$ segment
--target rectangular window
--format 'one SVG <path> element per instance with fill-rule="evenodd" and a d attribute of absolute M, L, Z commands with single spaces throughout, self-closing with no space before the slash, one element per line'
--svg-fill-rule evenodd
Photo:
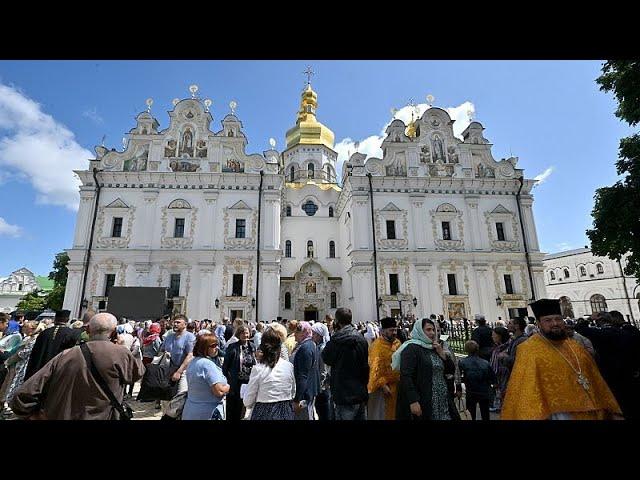
<path fill-rule="evenodd" d="M 496 228 L 498 241 L 505 241 L 505 239 L 503 223 L 499 222 L 497 223 L 496 224 Z"/>
<path fill-rule="evenodd" d="M 396 239 L 395 226 L 395 221 L 391 220 L 387 220 L 386 222 L 387 234 L 387 239 Z"/>
<path fill-rule="evenodd" d="M 235 274 L 233 275 L 232 296 L 242 296 L 243 286 L 243 274 Z"/>
<path fill-rule="evenodd" d="M 105 287 L 104 296 L 108 298 L 109 294 L 111 288 L 115 283 L 115 279 L 116 275 L 114 274 L 106 274 L 105 277 Z"/>
<path fill-rule="evenodd" d="M 169 296 L 170 298 L 177 297 L 179 296 L 180 286 L 181 275 L 179 274 L 171 274 L 170 277 L 170 281 Z"/>
<path fill-rule="evenodd" d="M 184 236 L 185 219 L 183 218 L 176 218 L 175 220 L 174 233 L 174 238 L 183 238 Z"/>
<path fill-rule="evenodd" d="M 18 291 L 22 291 L 23 289 L 23 284 L 19 284 L 18 287 Z"/>
<path fill-rule="evenodd" d="M 112 233 L 112 237 L 121 237 L 122 229 L 123 218 L 121 217 L 114 217 L 113 220 Z"/>
<path fill-rule="evenodd" d="M 454 274 L 447 274 L 448 287 L 449 291 L 449 295 L 456 295 L 458 294 L 457 290 L 456 279 L 456 275 Z"/>
<path fill-rule="evenodd" d="M 236 219 L 236 225 L 235 238 L 245 238 L 246 220 L 244 219 Z"/>
<path fill-rule="evenodd" d="M 442 226 L 443 240 L 451 240 L 450 225 L 450 223 L 448 222 L 442 222 Z"/>
<path fill-rule="evenodd" d="M 512 284 L 512 280 L 511 275 L 504 275 L 505 286 L 505 290 L 507 294 L 512 294 L 514 293 Z"/>
<path fill-rule="evenodd" d="M 390 294 L 393 295 L 400 292 L 399 291 L 398 274 L 389 274 Z"/>

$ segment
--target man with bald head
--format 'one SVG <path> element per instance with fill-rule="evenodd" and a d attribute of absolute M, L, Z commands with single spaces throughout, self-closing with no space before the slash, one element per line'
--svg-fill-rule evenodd
<path fill-rule="evenodd" d="M 107 395 L 93 376 L 80 346 L 75 346 L 57 355 L 22 385 L 16 392 L 10 406 L 17 416 L 29 419 L 70 420 L 103 420 L 118 419 L 118 412 L 112 405 Z M 117 325 L 117 319 L 110 313 L 99 313 L 89 320 L 89 341 L 85 344 L 94 365 L 118 401 L 122 402 L 125 385 L 133 383 L 140 379 L 144 372 L 144 366 L 126 347 L 112 343 L 110 339 Z"/>

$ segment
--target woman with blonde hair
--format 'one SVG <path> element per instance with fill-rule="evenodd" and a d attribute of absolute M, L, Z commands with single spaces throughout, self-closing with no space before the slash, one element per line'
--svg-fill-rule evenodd
<path fill-rule="evenodd" d="M 46 328 L 45 322 L 38 322 L 34 320 L 29 320 L 24 322 L 22 328 L 22 332 L 24 336 L 23 340 L 16 353 L 6 361 L 6 366 L 13 365 L 15 369 L 15 375 L 7 391 L 6 400 L 10 403 L 17 389 L 22 385 L 31 353 L 36 340 L 39 333 Z"/>
<path fill-rule="evenodd" d="M 281 340 L 280 354 L 280 358 L 289 361 L 289 355 L 288 350 L 285 344 L 287 337 L 287 330 L 283 325 L 276 322 L 270 324 L 267 330 L 272 329 L 276 333 L 277 333 Z"/>

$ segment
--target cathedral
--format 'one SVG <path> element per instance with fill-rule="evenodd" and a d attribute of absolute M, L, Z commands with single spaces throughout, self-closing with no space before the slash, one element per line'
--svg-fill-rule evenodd
<path fill-rule="evenodd" d="M 79 315 L 82 309 L 107 310 L 111 286 L 167 287 L 171 308 L 194 319 L 242 318 L 253 321 L 281 318 L 314 320 L 349 306 L 356 322 L 410 313 L 420 317 L 435 313 L 454 320 L 483 313 L 490 321 L 512 317 L 532 299 L 544 297 L 543 255 L 539 248 L 532 210 L 534 180 L 525 179 L 515 157 L 495 161 L 482 124 L 472 121 L 459 138 L 453 135 L 453 121 L 445 110 L 433 106 L 407 125 L 397 118 L 387 128 L 380 159 L 356 152 L 338 169 L 333 132 L 317 119 L 318 97 L 309 82 L 302 93 L 294 126 L 286 132 L 286 149 L 257 153 L 246 153 L 247 140 L 233 102 L 218 131 L 212 130 L 211 100 L 198 98 L 196 85 L 190 87 L 192 97 L 174 101 L 165 130 L 148 110 L 138 115 L 123 152 L 98 146 L 87 170 L 76 171 L 82 182 L 73 247 L 67 250 L 70 258 L 64 307 Z"/>

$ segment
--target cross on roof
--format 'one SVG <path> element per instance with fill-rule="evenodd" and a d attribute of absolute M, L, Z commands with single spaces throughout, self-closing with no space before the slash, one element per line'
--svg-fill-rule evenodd
<path fill-rule="evenodd" d="M 310 84 L 311 76 L 315 75 L 315 73 L 312 69 L 311 66 L 307 66 L 306 70 L 302 73 L 306 75 L 307 75 L 307 84 Z"/>

